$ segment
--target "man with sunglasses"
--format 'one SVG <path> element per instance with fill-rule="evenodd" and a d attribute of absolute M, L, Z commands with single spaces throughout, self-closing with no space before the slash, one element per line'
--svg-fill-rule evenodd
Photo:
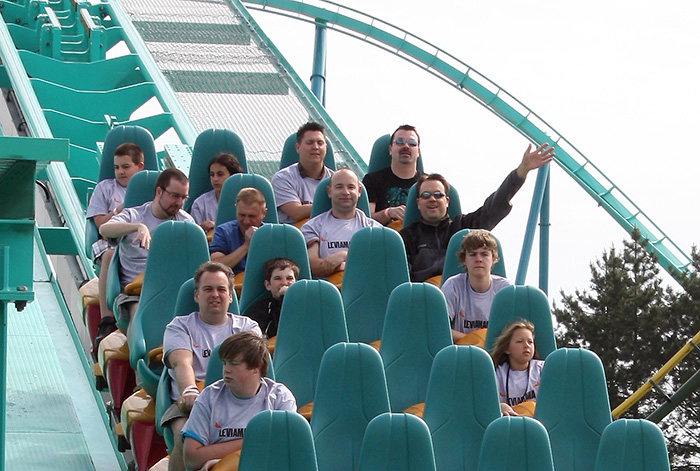
<path fill-rule="evenodd" d="M 194 219 L 181 208 L 188 197 L 189 183 L 187 176 L 179 170 L 174 168 L 168 168 L 158 175 L 155 185 L 155 193 L 153 201 L 133 208 L 125 208 L 101 226 L 99 231 L 102 236 L 109 238 L 121 238 L 119 245 L 120 283 L 122 290 L 138 275 L 144 272 L 152 233 L 158 225 L 169 220 L 186 221 L 194 223 Z M 138 303 L 138 296 L 131 296 L 121 293 L 118 300 L 120 310 L 119 315 L 129 317 L 134 313 Z"/>
<path fill-rule="evenodd" d="M 528 173 L 551 161 L 554 156 L 554 148 L 546 143 L 533 150 L 530 144 L 519 166 L 509 174 L 497 190 L 486 199 L 482 207 L 471 213 L 458 215 L 453 221 L 447 214 L 449 199 L 449 185 L 444 177 L 436 173 L 420 177 L 416 183 L 417 205 L 420 215 L 420 220 L 404 228 L 400 232 L 405 244 L 409 266 L 411 281 L 421 282 L 442 274 L 447 246 L 452 235 L 464 228 L 492 230 L 512 209 L 510 201 L 523 184 Z"/>
<path fill-rule="evenodd" d="M 417 161 L 420 150 L 420 138 L 414 126 L 405 124 L 398 127 L 391 136 L 389 148 L 391 159 L 390 166 L 365 175 L 363 183 L 367 191 L 372 218 L 384 224 L 403 219 L 406 201 L 410 188 L 416 183 L 421 174 L 417 169 Z"/>

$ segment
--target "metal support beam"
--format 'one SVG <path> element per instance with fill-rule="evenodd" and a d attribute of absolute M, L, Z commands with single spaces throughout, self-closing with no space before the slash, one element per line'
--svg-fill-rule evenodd
<path fill-rule="evenodd" d="M 549 251 L 550 225 L 550 175 L 548 172 L 545 184 L 544 192 L 542 198 L 542 205 L 540 211 L 540 241 L 539 264 L 539 287 L 544 293 L 548 295 L 548 285 Z"/>
<path fill-rule="evenodd" d="M 326 21 L 317 19 L 315 22 L 316 26 L 314 48 L 314 56 L 311 80 L 311 91 L 325 108 L 325 82 L 326 66 L 327 44 L 327 32 Z"/>
<path fill-rule="evenodd" d="M 546 184 L 549 173 L 550 164 L 548 163 L 539 168 L 535 187 L 534 191 L 522 249 L 515 283 L 517 285 L 523 285 L 525 282 L 531 254 L 535 231 L 541 207 Z"/>

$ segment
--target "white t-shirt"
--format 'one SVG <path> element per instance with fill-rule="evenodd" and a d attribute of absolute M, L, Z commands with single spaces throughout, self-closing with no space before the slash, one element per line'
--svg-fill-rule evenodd
<path fill-rule="evenodd" d="M 535 402 L 540 383 L 541 372 L 545 361 L 534 359 L 530 361 L 528 369 L 519 371 L 510 369 L 510 365 L 507 361 L 503 363 L 496 368 L 496 376 L 499 399 L 500 403 L 507 403 L 511 406 L 519 404 L 527 400 Z"/>
<path fill-rule="evenodd" d="M 302 204 L 309 204 L 313 203 L 314 196 L 321 179 L 330 177 L 334 171 L 324 166 L 324 172 L 323 177 L 319 180 L 309 177 L 302 177 L 297 162 L 275 173 L 272 178 L 271 183 L 274 192 L 275 200 L 278 210 L 278 219 L 280 223 L 294 224 L 295 220 L 279 209 L 283 205 L 290 202 L 298 202 Z"/>
<path fill-rule="evenodd" d="M 467 333 L 482 328 L 487 328 L 491 307 L 495 294 L 503 288 L 512 284 L 508 279 L 495 275 L 491 275 L 491 285 L 485 293 L 477 293 L 468 283 L 467 273 L 460 273 L 449 278 L 441 287 L 446 299 L 451 328 L 460 332 Z"/>
<path fill-rule="evenodd" d="M 193 203 L 190 212 L 196 223 L 200 224 L 205 221 L 215 221 L 218 207 L 215 190 L 212 190 L 199 196 Z"/>
<path fill-rule="evenodd" d="M 90 219 L 97 215 L 106 214 L 115 209 L 123 203 L 126 191 L 126 187 L 121 186 L 116 179 L 106 179 L 99 182 L 96 186 L 91 197 L 86 213 L 86 218 Z"/>
<path fill-rule="evenodd" d="M 349 244 L 352 237 L 357 231 L 365 227 L 382 227 L 382 224 L 375 220 L 367 217 L 362 210 L 356 209 L 354 218 L 348 219 L 341 219 L 335 218 L 332 214 L 332 210 L 327 211 L 309 220 L 302 226 L 301 230 L 307 245 L 315 241 L 319 242 L 319 257 L 324 258 L 333 253 L 343 250 L 348 250 Z"/>
<path fill-rule="evenodd" d="M 285 410 L 296 411 L 296 401 L 290 390 L 284 385 L 265 377 L 261 379 L 261 385 L 255 396 L 245 399 L 238 398 L 227 388 L 222 379 L 205 388 L 195 401 L 189 417 L 182 430 L 182 438 L 189 437 L 194 439 L 205 446 L 217 443 L 243 438 L 247 425 L 254 415 L 265 410 Z"/>
<path fill-rule="evenodd" d="M 204 381 L 210 356 L 213 349 L 231 335 L 237 333 L 251 330 L 262 336 L 261 330 L 256 322 L 248 317 L 227 313 L 227 318 L 225 323 L 221 325 L 213 325 L 205 323 L 196 311 L 184 316 L 177 316 L 166 327 L 163 339 L 163 356 L 165 364 L 171 377 L 171 400 L 176 400 L 180 392 L 177 385 L 174 372 L 170 366 L 168 355 L 174 350 L 181 349 L 191 351 L 193 356 L 192 363 L 196 381 Z"/>
<path fill-rule="evenodd" d="M 133 232 L 121 238 L 119 250 L 119 257 L 121 273 L 120 278 L 120 283 L 122 289 L 137 275 L 145 271 L 148 250 L 141 248 L 139 242 L 133 242 L 137 232 Z M 110 218 L 109 222 L 132 223 L 142 223 L 146 225 L 152 235 L 153 232 L 158 225 L 169 220 L 184 221 L 195 222 L 189 214 L 181 209 L 175 217 L 164 219 L 155 218 L 151 210 L 152 202 L 147 202 L 140 206 L 129 208 L 125 208 L 119 213 Z"/>

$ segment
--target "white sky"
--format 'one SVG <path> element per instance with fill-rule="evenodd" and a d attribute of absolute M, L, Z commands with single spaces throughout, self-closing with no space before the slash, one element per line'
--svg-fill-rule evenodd
<path fill-rule="evenodd" d="M 428 2 L 355 0 L 349 6 L 392 23 L 460 58 L 532 109 L 592 161 L 686 253 L 697 242 L 700 223 L 693 201 L 697 199 L 698 150 L 697 144 L 700 103 L 700 31 L 695 23 L 700 7 L 688 0 L 667 2 L 595 0 L 577 4 L 551 0 L 443 1 L 430 6 Z M 412 65 L 377 48 L 329 30 L 326 109 L 357 150 L 368 159 L 373 140 L 406 122 L 418 126 L 426 170 L 443 173 L 459 191 L 464 213 L 476 209 L 519 162 L 527 145 L 526 139 L 468 97 Z M 614 243 L 618 248 L 627 233 L 555 164 L 552 168 L 550 295 L 557 300 L 559 291 L 588 288 L 590 277 L 589 263 Z M 311 74 L 314 28 L 310 24 L 255 11 L 253 15 L 305 81 Z M 494 231 L 504 245 L 508 277 L 515 279 L 536 173 L 532 173 L 514 200 L 514 210 Z M 538 285 L 537 238 L 526 283 Z"/>

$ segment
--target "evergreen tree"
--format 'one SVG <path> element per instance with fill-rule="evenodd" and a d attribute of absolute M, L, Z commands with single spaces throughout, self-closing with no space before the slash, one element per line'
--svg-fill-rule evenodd
<path fill-rule="evenodd" d="M 613 247 L 603 252 L 600 259 L 591 264 L 591 283 L 589 289 L 569 295 L 562 292 L 563 308 L 554 307 L 554 313 L 559 323 L 558 334 L 558 346 L 583 347 L 592 350 L 601 358 L 607 379 L 611 408 L 615 408 L 642 385 L 700 329 L 700 257 L 694 254 L 694 271 L 684 284 L 686 292 L 676 293 L 671 288 L 663 289 L 655 257 L 645 250 L 643 245 L 632 241 L 624 241 L 622 252 Z M 660 424 L 668 441 L 672 464 L 675 470 L 698 469 L 692 465 L 700 456 L 698 436 L 697 395 L 687 400 Z M 646 417 L 665 400 L 663 394 L 651 393 L 626 412 L 623 417 Z M 665 389 L 675 389 L 698 369 L 700 355 L 695 354 L 693 361 L 684 363 L 683 367 L 673 370 Z M 633 235 L 634 239 L 639 239 L 639 233 Z"/>

